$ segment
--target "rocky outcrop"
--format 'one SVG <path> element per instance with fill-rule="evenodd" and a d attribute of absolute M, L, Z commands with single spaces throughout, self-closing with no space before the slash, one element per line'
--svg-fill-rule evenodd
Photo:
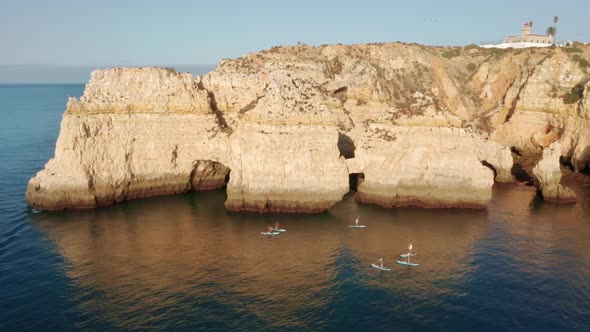
<path fill-rule="evenodd" d="M 565 52 L 558 50 L 536 57 L 537 65 L 526 70 L 528 76 L 517 82 L 508 89 L 504 103 L 510 105 L 506 113 L 504 122 L 498 125 L 492 133 L 491 138 L 502 145 L 514 147 L 521 153 L 532 155 L 540 155 L 543 148 L 556 141 L 560 142 L 562 149 L 562 155 L 571 161 L 573 165 L 582 170 L 590 159 L 590 153 L 584 151 L 590 142 L 588 108 L 588 88 L 589 73 Z M 566 95 L 574 95 L 581 100 L 576 102 L 568 101 Z"/>
<path fill-rule="evenodd" d="M 338 202 L 349 189 L 349 174 L 363 173 L 365 181 L 358 186 L 357 200 L 389 206 L 412 205 L 431 207 L 485 207 L 491 196 L 492 183 L 513 181 L 511 149 L 525 156 L 540 156 L 544 148 L 557 141 L 562 145 L 561 156 L 579 170 L 586 169 L 590 154 L 588 79 L 590 75 L 572 55 L 560 49 L 526 50 L 491 50 L 474 47 L 442 48 L 403 44 L 348 45 L 279 47 L 220 63 L 213 72 L 196 78 L 165 68 L 118 68 L 94 72 L 80 100 L 69 100 L 53 158 L 29 183 L 26 200 L 35 208 L 51 210 L 99 206 L 134 198 L 217 188 L 227 185 L 227 209 L 242 211 L 318 212 L 326 209 Z M 565 95 L 574 92 L 579 100 L 566 100 Z M 452 51 L 455 57 L 441 56 Z"/>
<path fill-rule="evenodd" d="M 561 147 L 559 143 L 555 142 L 543 150 L 542 158 L 533 169 L 533 173 L 539 183 L 540 192 L 545 200 L 561 203 L 576 202 L 576 194 L 572 189 L 568 188 L 561 184 L 562 173 L 559 160 L 561 155 Z"/>
<path fill-rule="evenodd" d="M 246 120 L 238 126 L 228 127 L 225 119 L 215 104 L 215 96 L 196 82 L 186 81 L 186 75 L 163 69 L 146 68 L 142 69 L 117 69 L 95 72 L 80 101 L 70 100 L 63 120 L 55 156 L 37 176 L 30 181 L 27 196 L 28 203 L 37 208 L 47 210 L 94 207 L 136 198 L 218 188 L 224 186 L 229 175 L 227 208 L 234 210 L 263 211 L 314 212 L 325 210 L 340 200 L 348 190 L 348 173 L 337 148 L 338 133 L 334 126 L 275 125 L 269 116 L 268 123 L 249 126 Z M 262 100 L 260 104 L 279 105 L 280 93 L 271 93 Z M 137 97 L 135 85 L 140 83 L 146 91 Z M 121 96 L 121 88 L 130 86 L 131 96 Z"/>
<path fill-rule="evenodd" d="M 485 207 L 491 198 L 491 187 L 494 182 L 494 170 L 497 174 L 496 179 L 501 182 L 512 181 L 510 170 L 512 166 L 512 158 L 509 150 L 497 144 L 484 141 L 473 133 L 461 128 L 434 127 L 397 127 L 372 124 L 365 127 L 356 128 L 350 133 L 354 140 L 362 142 L 355 151 L 355 158 L 346 161 L 352 173 L 364 173 L 366 179 L 358 187 L 357 200 L 382 205 L 387 207 L 413 205 L 428 207 L 471 207 L 478 208 Z"/>
<path fill-rule="evenodd" d="M 343 195 L 348 192 L 348 171 L 341 159 L 336 145 L 338 134 L 334 127 L 306 126 L 283 126 L 257 125 L 255 126 L 241 126 L 233 134 L 230 142 L 233 155 L 231 164 L 232 174 L 227 190 L 228 198 L 225 206 L 231 210 L 244 211 L 287 212 L 319 212 L 327 209 L 342 199 Z"/>
<path fill-rule="evenodd" d="M 226 184 L 218 182 L 220 177 L 225 178 L 224 169 L 215 164 L 229 147 L 223 135 L 214 135 L 217 125 L 214 115 L 182 114 L 153 115 L 132 113 L 127 115 L 119 114 L 100 114 L 90 115 L 66 114 L 62 122 L 60 135 L 57 142 L 55 156 L 37 176 L 30 181 L 26 199 L 34 206 L 41 209 L 56 209 L 99 206 L 134 198 L 185 192 L 194 188 L 209 189 Z M 207 141 L 202 137 L 210 137 Z"/>

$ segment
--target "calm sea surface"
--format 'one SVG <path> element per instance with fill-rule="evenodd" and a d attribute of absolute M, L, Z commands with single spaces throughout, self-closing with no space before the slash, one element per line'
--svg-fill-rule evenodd
<path fill-rule="evenodd" d="M 210 331 L 261 330 L 448 330 L 452 331 L 473 330 L 581 331 L 590 329 L 590 187 L 577 187 L 580 200 L 576 205 L 551 205 L 535 198 L 534 192 L 495 186 L 493 201 L 487 211 L 454 210 L 390 209 L 355 204 L 352 194 L 328 212 L 316 215 L 267 215 L 231 213 L 224 210 L 224 190 L 140 200 L 91 211 L 56 213 L 33 213 L 23 200 L 27 182 L 52 156 L 67 96 L 81 96 L 83 85 L 0 85 L 0 296 L 0 331 L 27 330 L 206 330 Z M 409 241 L 413 239 L 419 267 L 408 268 L 394 263 Z M 258 233 L 277 218 L 288 232 L 269 240 Z M 392 271 L 380 272 L 369 265 L 381 256 Z M 367 229 L 352 230 L 348 226 L 358 214 Z"/>

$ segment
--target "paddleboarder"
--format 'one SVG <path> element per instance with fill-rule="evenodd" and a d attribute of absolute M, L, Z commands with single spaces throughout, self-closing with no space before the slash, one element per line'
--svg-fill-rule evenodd
<path fill-rule="evenodd" d="M 358 226 L 359 220 L 359 218 L 358 215 L 355 221 L 355 225 Z"/>
<path fill-rule="evenodd" d="M 279 229 L 279 225 L 280 226 L 278 222 L 275 222 L 275 229 Z"/>
<path fill-rule="evenodd" d="M 413 244 L 411 240 L 408 246 L 408 252 L 406 262 L 409 263 L 410 263 L 411 256 L 413 247 Z"/>

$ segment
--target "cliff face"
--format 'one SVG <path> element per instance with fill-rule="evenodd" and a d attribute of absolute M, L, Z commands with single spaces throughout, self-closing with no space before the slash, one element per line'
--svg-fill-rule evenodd
<path fill-rule="evenodd" d="M 549 201 L 562 203 L 575 202 L 576 200 L 576 194 L 570 189 L 564 186 L 560 183 L 562 174 L 559 161 L 561 154 L 561 147 L 559 143 L 555 142 L 543 150 L 542 158 L 539 162 L 533 169 L 533 173 L 539 183 L 539 188 L 544 199 Z"/>
<path fill-rule="evenodd" d="M 474 48 L 440 48 L 400 44 L 279 47 L 233 60 L 223 61 L 214 72 L 196 78 L 167 69 L 149 68 L 138 69 L 120 68 L 94 72 L 81 100 L 69 100 L 53 159 L 30 181 L 26 199 L 32 207 L 49 210 L 98 206 L 134 198 L 216 188 L 227 184 L 227 208 L 233 210 L 307 212 L 322 211 L 337 203 L 349 189 L 349 174 L 363 173 L 365 179 L 358 187 L 357 200 L 389 206 L 412 205 L 431 207 L 484 207 L 490 199 L 492 182 L 512 182 L 512 149 L 525 156 L 540 157 L 543 148 L 558 140 L 562 155 L 578 170 L 586 169 L 590 154 L 588 72 L 572 55 L 559 48 L 505 51 Z M 574 93 L 579 100 L 566 104 L 563 95 Z"/>
<path fill-rule="evenodd" d="M 245 119 L 238 125 L 234 125 L 243 114 L 236 113 L 234 124 L 230 126 L 217 106 L 214 93 L 205 89 L 201 83 L 186 75 L 163 69 L 148 68 L 144 69 L 115 69 L 95 72 L 80 101 L 70 100 L 63 120 L 55 156 L 29 184 L 27 199 L 32 206 L 46 210 L 100 206 L 134 198 L 218 188 L 226 184 L 226 177 L 231 173 L 228 189 L 227 207 L 235 210 L 313 212 L 322 211 L 341 199 L 348 190 L 348 173 L 337 148 L 338 132 L 320 119 L 314 123 L 299 124 L 296 120 L 305 118 L 305 114 L 300 114 L 291 122 L 277 125 L 282 119 L 280 115 L 267 123 L 251 123 Z M 259 101 L 271 105 L 281 105 L 281 90 Z M 276 107 L 276 112 L 288 113 L 289 109 Z"/>
<path fill-rule="evenodd" d="M 134 198 L 185 192 L 190 189 L 213 188 L 223 185 L 228 170 L 218 163 L 217 156 L 224 156 L 229 147 L 222 134 L 214 135 L 220 131 L 216 116 L 210 110 L 206 92 L 197 90 L 191 75 L 180 75 L 174 72 L 156 69 L 132 70 L 115 69 L 95 72 L 80 101 L 70 99 L 63 119 L 54 157 L 38 175 L 30 181 L 27 198 L 31 205 L 44 209 L 54 209 L 99 206 Z"/>

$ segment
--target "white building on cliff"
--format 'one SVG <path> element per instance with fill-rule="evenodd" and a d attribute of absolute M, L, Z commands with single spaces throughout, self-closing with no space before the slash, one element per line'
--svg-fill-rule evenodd
<path fill-rule="evenodd" d="M 550 47 L 553 43 L 553 37 L 549 35 L 540 35 L 532 33 L 532 23 L 526 22 L 521 29 L 521 36 L 510 36 L 505 38 L 502 43 L 499 44 L 481 45 L 481 47 L 488 48 L 516 48 L 539 47 Z"/>

